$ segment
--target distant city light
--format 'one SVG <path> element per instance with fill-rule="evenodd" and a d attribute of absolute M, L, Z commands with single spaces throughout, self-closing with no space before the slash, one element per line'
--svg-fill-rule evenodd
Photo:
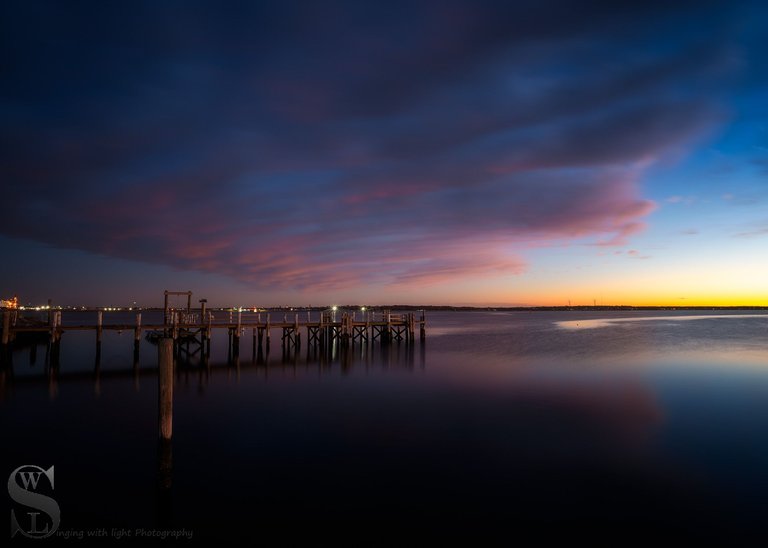
<path fill-rule="evenodd" d="M 19 308 L 18 301 L 18 297 L 14 296 L 10 299 L 4 300 L 0 300 L 0 308 L 17 309 Z"/>

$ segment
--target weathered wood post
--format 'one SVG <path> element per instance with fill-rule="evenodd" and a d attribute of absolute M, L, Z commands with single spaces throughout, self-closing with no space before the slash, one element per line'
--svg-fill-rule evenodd
<path fill-rule="evenodd" d="M 138 364 L 139 359 L 141 336 L 142 330 L 141 326 L 142 320 L 142 314 L 137 312 L 136 317 L 136 322 L 134 332 L 134 364 Z"/>
<path fill-rule="evenodd" d="M 423 310 L 421 311 L 420 328 L 420 340 L 424 342 L 426 335 L 426 328 L 425 311 Z"/>
<path fill-rule="evenodd" d="M 172 446 L 173 404 L 174 362 L 174 339 L 165 337 L 159 340 L 158 347 L 158 436 L 159 443 L 158 448 L 158 487 L 161 493 L 167 493 L 171 486 L 172 472 Z"/>
<path fill-rule="evenodd" d="M 298 313 L 295 314 L 294 328 L 295 346 L 297 349 L 300 348 L 301 343 L 300 340 L 299 317 Z"/>
<path fill-rule="evenodd" d="M 57 366 L 59 365 L 60 353 L 60 344 L 61 334 L 60 330 L 61 316 L 61 312 L 57 311 L 52 314 L 51 339 L 51 361 L 52 365 Z"/>
<path fill-rule="evenodd" d="M 174 357 L 173 340 L 169 338 L 163 338 L 159 340 L 158 349 L 158 407 L 159 435 L 161 440 L 166 440 L 170 441 L 172 437 L 173 409 L 173 380 Z"/>
<path fill-rule="evenodd" d="M 348 312 L 345 314 L 344 323 L 345 324 L 343 329 L 344 335 L 344 346 L 349 346 L 352 333 L 352 322 L 354 315 L 354 311 L 351 317 Z"/>
<path fill-rule="evenodd" d="M 102 340 L 103 324 L 103 311 L 98 309 L 97 314 L 97 320 L 96 341 L 98 346 Z"/>
<path fill-rule="evenodd" d="M 213 317 L 212 313 L 208 312 L 207 325 L 205 334 L 206 346 L 205 352 L 206 356 L 210 356 L 210 351 L 212 331 L 212 321 Z"/>
<path fill-rule="evenodd" d="M 271 337 L 270 333 L 271 325 L 271 315 L 267 313 L 266 330 L 265 328 L 266 341 L 266 345 L 267 351 L 269 350 L 270 346 L 270 341 Z"/>
<path fill-rule="evenodd" d="M 3 310 L 2 327 L 2 344 L 5 348 L 10 342 L 10 310 Z"/>
<path fill-rule="evenodd" d="M 326 336 L 324 322 L 325 315 L 321 310 L 320 317 L 318 325 L 318 332 L 317 339 L 318 345 L 321 350 L 326 347 L 326 339 L 325 341 Z"/>
<path fill-rule="evenodd" d="M 12 310 L 11 315 L 9 335 L 9 341 L 11 344 L 15 342 L 17 334 L 16 333 L 15 328 L 17 324 L 18 316 L 19 313 L 18 310 Z"/>
<path fill-rule="evenodd" d="M 241 331 L 241 327 L 242 311 L 238 310 L 236 329 L 233 333 L 233 352 L 235 357 L 239 357 L 239 351 Z"/>

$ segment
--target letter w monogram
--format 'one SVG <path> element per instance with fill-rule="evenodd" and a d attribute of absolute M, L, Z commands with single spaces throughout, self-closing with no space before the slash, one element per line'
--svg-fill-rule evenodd
<path fill-rule="evenodd" d="M 32 484 L 32 489 L 36 489 L 40 477 L 42 473 L 41 472 L 29 471 L 26 472 L 20 471 L 19 474 L 21 476 L 23 485 L 26 490 L 29 490 L 29 485 Z"/>

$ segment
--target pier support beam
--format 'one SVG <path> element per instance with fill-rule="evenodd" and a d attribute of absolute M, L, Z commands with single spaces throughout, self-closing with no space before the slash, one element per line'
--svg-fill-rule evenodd
<path fill-rule="evenodd" d="M 138 366 L 140 350 L 141 334 L 142 330 L 141 325 L 142 316 L 139 312 L 136 316 L 136 326 L 134 332 L 134 367 Z"/>
<path fill-rule="evenodd" d="M 233 352 L 235 359 L 239 358 L 240 340 L 242 328 L 241 329 L 242 321 L 242 311 L 238 309 L 237 322 L 236 327 L 233 333 Z"/>
<path fill-rule="evenodd" d="M 2 320 L 2 344 L 4 348 L 9 344 L 10 340 L 10 310 L 4 310 Z"/>
<path fill-rule="evenodd" d="M 205 353 L 206 357 L 210 357 L 210 347 L 212 332 L 212 315 L 209 311 L 207 318 L 206 317 L 207 323 L 207 327 L 205 331 Z"/>
<path fill-rule="evenodd" d="M 51 351 L 50 362 L 54 369 L 58 367 L 60 360 L 60 352 L 61 332 L 60 328 L 61 320 L 61 311 L 54 311 L 51 316 L 51 331 L 50 335 L 51 345 Z"/>

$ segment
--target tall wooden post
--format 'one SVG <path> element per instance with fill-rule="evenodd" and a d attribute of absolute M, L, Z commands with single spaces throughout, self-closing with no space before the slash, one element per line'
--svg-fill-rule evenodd
<path fill-rule="evenodd" d="M 326 337 L 324 321 L 324 312 L 320 311 L 320 317 L 318 327 L 318 345 L 321 349 L 325 348 L 326 344 L 325 336 Z"/>
<path fill-rule="evenodd" d="M 233 333 L 233 349 L 235 357 L 239 357 L 239 351 L 241 331 L 241 327 L 242 311 L 238 310 L 236 329 Z"/>
<path fill-rule="evenodd" d="M 52 314 L 51 343 L 52 341 L 51 350 L 51 364 L 55 367 L 59 366 L 60 352 L 60 346 L 61 334 L 60 330 L 61 318 L 61 312 L 57 311 Z"/>
<path fill-rule="evenodd" d="M 426 311 L 422 310 L 420 324 L 420 340 L 424 342 L 426 335 L 426 329 L 425 312 Z"/>
<path fill-rule="evenodd" d="M 7 346 L 10 341 L 10 310 L 3 310 L 2 327 L 2 345 Z"/>
<path fill-rule="evenodd" d="M 173 407 L 173 369 L 174 363 L 173 340 L 169 338 L 163 338 L 159 340 L 158 349 L 158 410 L 159 432 L 160 439 L 170 441 L 172 437 Z"/>
<path fill-rule="evenodd" d="M 207 327 L 205 336 L 206 342 L 206 348 L 205 352 L 207 356 L 210 356 L 210 347 L 212 332 L 212 315 L 209 311 L 207 321 Z"/>
<path fill-rule="evenodd" d="M 172 476 L 172 442 L 173 406 L 173 398 L 174 340 L 166 337 L 159 340 L 158 347 L 158 452 L 158 481 L 159 495 L 161 496 L 160 513 L 166 514 L 162 509 L 167 509 L 171 503 L 169 498 Z"/>
<path fill-rule="evenodd" d="M 103 311 L 99 310 L 97 313 L 97 324 L 96 339 L 97 345 L 101 343 L 102 339 L 103 323 Z"/>
<path fill-rule="evenodd" d="M 206 316 L 207 299 L 201 299 L 199 302 L 201 303 L 200 322 L 202 324 L 205 322 Z"/>
<path fill-rule="evenodd" d="M 138 363 L 140 348 L 141 335 L 142 331 L 141 325 L 142 319 L 142 314 L 138 313 L 136 316 L 136 324 L 134 332 L 134 364 Z"/>

